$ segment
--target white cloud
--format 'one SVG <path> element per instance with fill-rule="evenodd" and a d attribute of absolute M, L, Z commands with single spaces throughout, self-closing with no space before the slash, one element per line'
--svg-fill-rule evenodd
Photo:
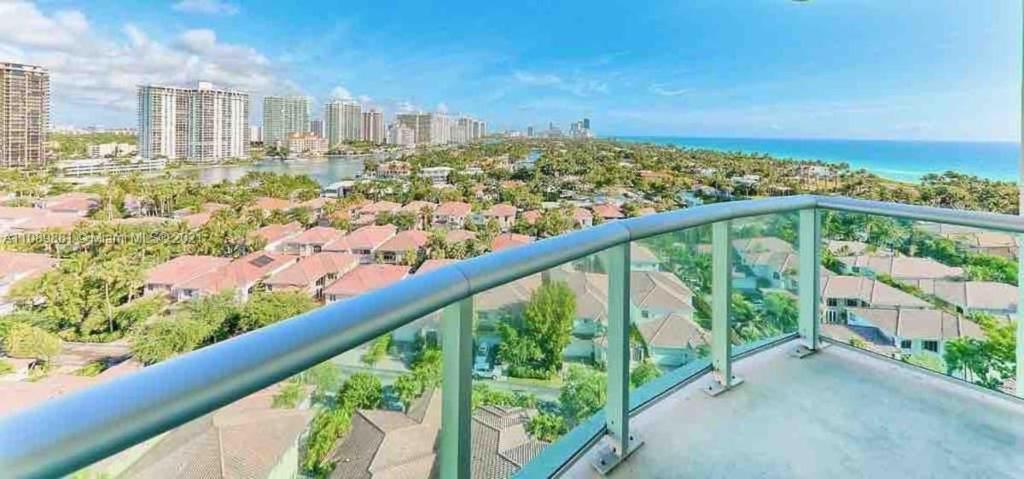
<path fill-rule="evenodd" d="M 364 94 L 358 96 L 358 101 L 363 104 L 368 104 L 372 102 L 374 100 L 369 96 Z"/>
<path fill-rule="evenodd" d="M 267 58 L 251 47 L 221 42 L 213 30 L 187 30 L 169 42 L 150 38 L 143 29 L 131 24 L 122 26 L 122 36 L 104 36 L 92 30 L 85 15 L 77 11 L 62 11 L 49 14 L 40 11 L 36 5 L 25 1 L 7 2 L 0 1 L 0 53 L 29 63 L 43 66 L 50 69 L 55 121 L 90 121 L 93 116 L 108 118 L 116 117 L 121 124 L 131 124 L 136 106 L 136 87 L 142 84 L 188 85 L 200 80 L 207 80 L 219 85 L 244 90 L 253 94 L 253 105 L 258 107 L 261 94 L 284 88 L 289 84 L 278 79 Z M 81 118 L 62 118 L 69 110 L 68 105 L 86 107 L 77 109 Z"/>
<path fill-rule="evenodd" d="M 231 3 L 218 0 L 181 0 L 172 6 L 174 10 L 190 13 L 195 13 L 217 15 L 221 14 L 226 15 L 233 15 L 239 12 L 238 6 Z"/>
<path fill-rule="evenodd" d="M 449 112 L 449 109 L 447 104 L 443 102 L 441 102 L 436 106 L 435 111 L 439 113 L 445 114 Z"/>
<path fill-rule="evenodd" d="M 549 73 L 535 73 L 516 70 L 513 74 L 515 80 L 521 84 L 533 87 L 549 87 L 570 93 L 576 96 L 585 97 L 597 94 L 604 94 L 608 93 L 608 88 L 607 83 L 598 80 L 582 78 L 577 76 L 569 80 L 557 75 Z"/>
<path fill-rule="evenodd" d="M 417 106 L 411 102 L 407 101 L 400 101 L 396 103 L 396 110 L 403 113 L 409 113 L 414 112 L 418 110 Z"/>
<path fill-rule="evenodd" d="M 354 98 L 350 91 L 346 88 L 340 85 L 338 85 L 331 90 L 330 96 L 332 99 L 345 100 L 349 100 Z"/>
<path fill-rule="evenodd" d="M 664 84 L 652 84 L 649 89 L 652 93 L 663 96 L 670 96 L 670 97 L 682 95 L 690 92 L 690 89 L 672 89 L 668 87 Z"/>

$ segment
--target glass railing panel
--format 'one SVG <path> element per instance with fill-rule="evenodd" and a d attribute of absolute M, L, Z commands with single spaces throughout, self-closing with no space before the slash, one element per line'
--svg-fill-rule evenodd
<path fill-rule="evenodd" d="M 441 352 L 437 336 L 441 318 L 438 312 L 397 329 L 280 382 L 76 472 L 75 478 L 123 477 L 275 477 L 367 477 L 372 473 L 401 472 L 401 477 L 430 477 L 440 454 L 441 406 Z M 263 293 L 252 295 L 246 304 L 201 297 L 176 306 L 182 311 L 228 312 L 225 318 L 237 328 L 256 320 L 263 326 L 292 316 L 306 308 L 305 293 Z M 150 365 L 175 357 L 166 348 L 146 347 L 140 341 L 168 341 L 169 333 L 163 330 L 146 337 L 146 326 L 127 339 L 135 357 L 88 377 L 82 371 L 73 376 L 57 372 L 22 385 L 13 394 L 29 394 L 50 391 L 63 385 L 91 385 L 141 368 L 143 358 Z M 287 311 L 279 310 L 289 304 L 296 307 Z M 182 316 L 172 319 L 192 321 Z"/>
<path fill-rule="evenodd" d="M 730 336 L 734 352 L 741 346 L 796 332 L 798 327 L 799 259 L 799 243 L 800 219 L 799 212 L 790 212 L 739 219 L 732 222 L 730 243 L 733 269 L 731 278 L 732 296 L 730 301 L 732 329 Z"/>
<path fill-rule="evenodd" d="M 471 441 L 472 454 L 471 475 L 478 478 L 508 478 L 574 427 L 590 418 L 605 405 L 607 398 L 606 364 L 609 290 L 608 257 L 601 252 L 477 294 L 473 299 L 474 312 Z"/>
<path fill-rule="evenodd" d="M 995 390 L 1015 394 L 1018 281 L 1018 246 L 1013 234 L 952 225 L 840 212 L 824 212 L 823 219 L 822 335 L 864 349 Z"/>
<path fill-rule="evenodd" d="M 633 242 L 630 249 L 631 351 L 630 386 L 637 388 L 665 374 L 710 356 L 711 336 L 711 225 L 664 234 Z"/>

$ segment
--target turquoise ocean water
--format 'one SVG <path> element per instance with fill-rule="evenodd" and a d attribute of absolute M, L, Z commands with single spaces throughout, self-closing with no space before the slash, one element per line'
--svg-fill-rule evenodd
<path fill-rule="evenodd" d="M 864 169 L 890 179 L 902 181 L 918 181 L 921 176 L 930 173 L 940 173 L 949 170 L 991 179 L 1016 182 L 1019 177 L 1018 163 L 1020 151 L 1017 143 L 1006 142 L 901 141 L 856 140 L 720 138 L 658 137 L 612 137 L 619 140 L 727 151 L 739 151 L 749 153 L 762 153 L 781 158 L 847 163 L 854 169 Z"/>

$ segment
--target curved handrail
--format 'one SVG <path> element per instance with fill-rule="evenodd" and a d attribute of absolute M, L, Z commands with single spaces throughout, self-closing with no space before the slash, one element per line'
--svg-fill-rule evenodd
<path fill-rule="evenodd" d="M 334 303 L 296 317 L 174 358 L 124 377 L 49 401 L 0 421 L 0 469 L 14 476 L 54 476 L 67 474 L 280 381 L 463 298 L 627 242 L 721 221 L 818 207 L 839 210 L 932 221 L 1024 233 L 1024 219 L 1015 216 L 806 195 L 722 203 L 618 221 L 455 263 L 343 302 Z"/>

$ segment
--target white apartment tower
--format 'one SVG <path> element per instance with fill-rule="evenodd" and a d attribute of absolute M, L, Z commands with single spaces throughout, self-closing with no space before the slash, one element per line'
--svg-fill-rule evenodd
<path fill-rule="evenodd" d="M 390 124 L 387 133 L 387 143 L 389 144 L 401 146 L 415 146 L 415 133 L 412 129 L 397 122 Z"/>
<path fill-rule="evenodd" d="M 0 62 L 0 167 L 13 168 L 29 168 L 45 166 L 46 161 L 45 145 L 49 121 L 49 72 L 42 67 Z"/>
<path fill-rule="evenodd" d="M 385 142 L 384 113 L 375 109 L 371 109 L 362 113 L 362 140 L 375 144 L 382 144 Z"/>
<path fill-rule="evenodd" d="M 326 136 L 331 147 L 335 146 L 346 141 L 362 140 L 362 113 L 360 103 L 349 101 L 334 100 L 325 105 L 325 124 Z"/>
<path fill-rule="evenodd" d="M 209 83 L 200 81 L 195 89 L 158 86 L 139 86 L 138 91 L 138 119 L 139 155 L 147 159 L 162 157 L 166 158 L 199 162 L 214 162 L 230 158 L 247 157 L 249 149 L 249 96 L 245 92 L 216 89 Z"/>
<path fill-rule="evenodd" d="M 263 102 L 263 132 L 265 144 L 272 146 L 283 145 L 291 133 L 307 133 L 310 129 L 309 113 L 310 107 L 310 102 L 308 98 L 299 96 L 266 96 Z"/>

